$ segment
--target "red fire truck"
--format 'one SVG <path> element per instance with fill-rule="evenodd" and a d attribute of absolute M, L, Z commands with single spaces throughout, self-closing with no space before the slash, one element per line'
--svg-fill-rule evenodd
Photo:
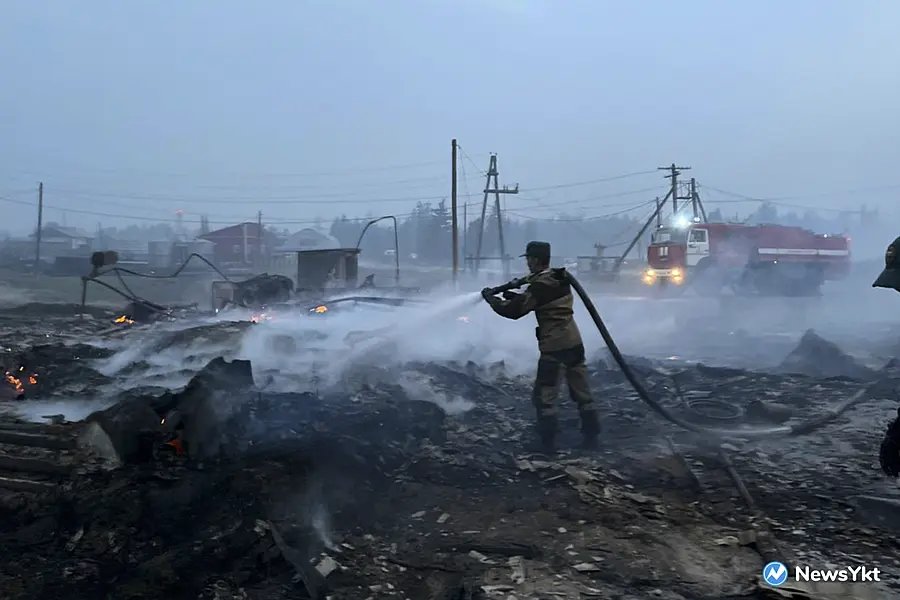
<path fill-rule="evenodd" d="M 657 229 L 648 250 L 648 267 L 643 275 L 643 282 L 652 286 L 671 286 L 690 287 L 705 295 L 714 295 L 729 287 L 736 293 L 768 295 L 815 295 L 826 280 L 842 279 L 850 272 L 850 239 L 843 235 L 820 234 L 798 227 L 774 225 L 749 225 L 730 223 L 701 223 L 681 220 L 677 225 Z"/>

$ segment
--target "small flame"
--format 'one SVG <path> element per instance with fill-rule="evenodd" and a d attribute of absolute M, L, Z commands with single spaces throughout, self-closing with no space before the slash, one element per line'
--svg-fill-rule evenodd
<path fill-rule="evenodd" d="M 328 310 L 327 306 L 321 305 L 322 306 L 318 306 L 310 312 L 320 313 L 319 314 L 327 312 Z"/>
<path fill-rule="evenodd" d="M 24 376 L 18 377 L 7 371 L 5 374 L 4 379 L 15 388 L 16 393 L 20 395 L 24 394 L 25 386 L 23 382 Z M 38 382 L 38 374 L 32 374 L 27 377 L 27 381 L 28 385 L 36 385 Z M 23 372 L 25 367 L 20 367 L 18 372 Z"/>
<path fill-rule="evenodd" d="M 176 455 L 180 456 L 184 455 L 184 447 L 179 439 L 175 439 L 165 443 L 176 451 Z"/>
<path fill-rule="evenodd" d="M 5 378 L 8 382 L 14 386 L 17 393 L 20 394 L 24 393 L 24 387 L 20 379 L 12 375 L 6 371 Z"/>
<path fill-rule="evenodd" d="M 129 324 L 133 324 L 135 320 L 129 319 L 127 316 L 123 315 L 114 320 L 115 323 Z"/>

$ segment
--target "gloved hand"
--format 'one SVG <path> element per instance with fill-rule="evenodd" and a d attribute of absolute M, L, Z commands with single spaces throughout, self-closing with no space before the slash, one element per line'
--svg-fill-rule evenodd
<path fill-rule="evenodd" d="M 484 300 L 489 303 L 496 301 L 496 298 L 492 292 L 492 288 L 486 287 L 481 290 L 481 294 Z"/>
<path fill-rule="evenodd" d="M 887 431 L 880 446 L 879 456 L 879 460 L 882 471 L 887 475 L 891 477 L 896 477 L 900 476 L 900 408 L 898 408 L 898 416 L 889 423 Z"/>
<path fill-rule="evenodd" d="M 515 297 L 519 295 L 518 293 L 511 291 L 506 291 L 502 293 L 502 297 L 506 300 L 511 300 L 515 298 Z"/>

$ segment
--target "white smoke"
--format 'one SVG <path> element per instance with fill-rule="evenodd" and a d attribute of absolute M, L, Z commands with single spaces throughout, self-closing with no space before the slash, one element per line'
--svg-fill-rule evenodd
<path fill-rule="evenodd" d="M 341 382 L 352 369 L 362 366 L 377 368 L 408 362 L 470 361 L 483 366 L 502 361 L 509 376 L 532 375 L 538 358 L 534 315 L 513 321 L 497 316 L 475 292 L 457 293 L 444 292 L 420 296 L 421 304 L 401 306 L 334 304 L 327 314 L 311 316 L 301 312 L 278 314 L 242 329 L 228 330 L 225 318 L 248 320 L 250 313 L 234 313 L 218 317 L 224 332 L 197 340 L 190 336 L 168 347 L 159 347 L 160 331 L 146 331 L 126 341 L 123 349 L 100 366 L 107 375 L 123 375 L 137 360 L 143 364 L 138 374 L 129 375 L 128 385 L 183 386 L 195 370 L 216 356 L 252 360 L 257 386 L 273 391 L 312 391 Z M 704 298 L 687 289 L 679 298 L 618 297 L 599 289 L 592 293 L 595 305 L 624 353 L 658 358 L 677 357 L 715 364 L 730 355 L 755 352 L 776 362 L 782 359 L 780 347 L 791 345 L 809 327 L 835 341 L 884 334 L 888 304 L 896 298 L 872 289 L 851 289 L 846 285 L 829 285 L 821 298 Z M 599 357 L 605 346 L 579 299 L 575 300 L 575 315 L 589 357 Z M 191 324 L 174 322 L 165 334 Z M 372 339 L 360 339 L 360 334 L 373 334 Z"/>

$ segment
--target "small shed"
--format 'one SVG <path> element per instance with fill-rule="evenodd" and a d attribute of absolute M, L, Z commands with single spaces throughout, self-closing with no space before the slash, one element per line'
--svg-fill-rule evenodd
<path fill-rule="evenodd" d="M 297 291 L 321 292 L 330 287 L 335 288 L 353 288 L 357 287 L 359 248 L 337 248 L 333 249 L 296 251 L 297 259 Z"/>

